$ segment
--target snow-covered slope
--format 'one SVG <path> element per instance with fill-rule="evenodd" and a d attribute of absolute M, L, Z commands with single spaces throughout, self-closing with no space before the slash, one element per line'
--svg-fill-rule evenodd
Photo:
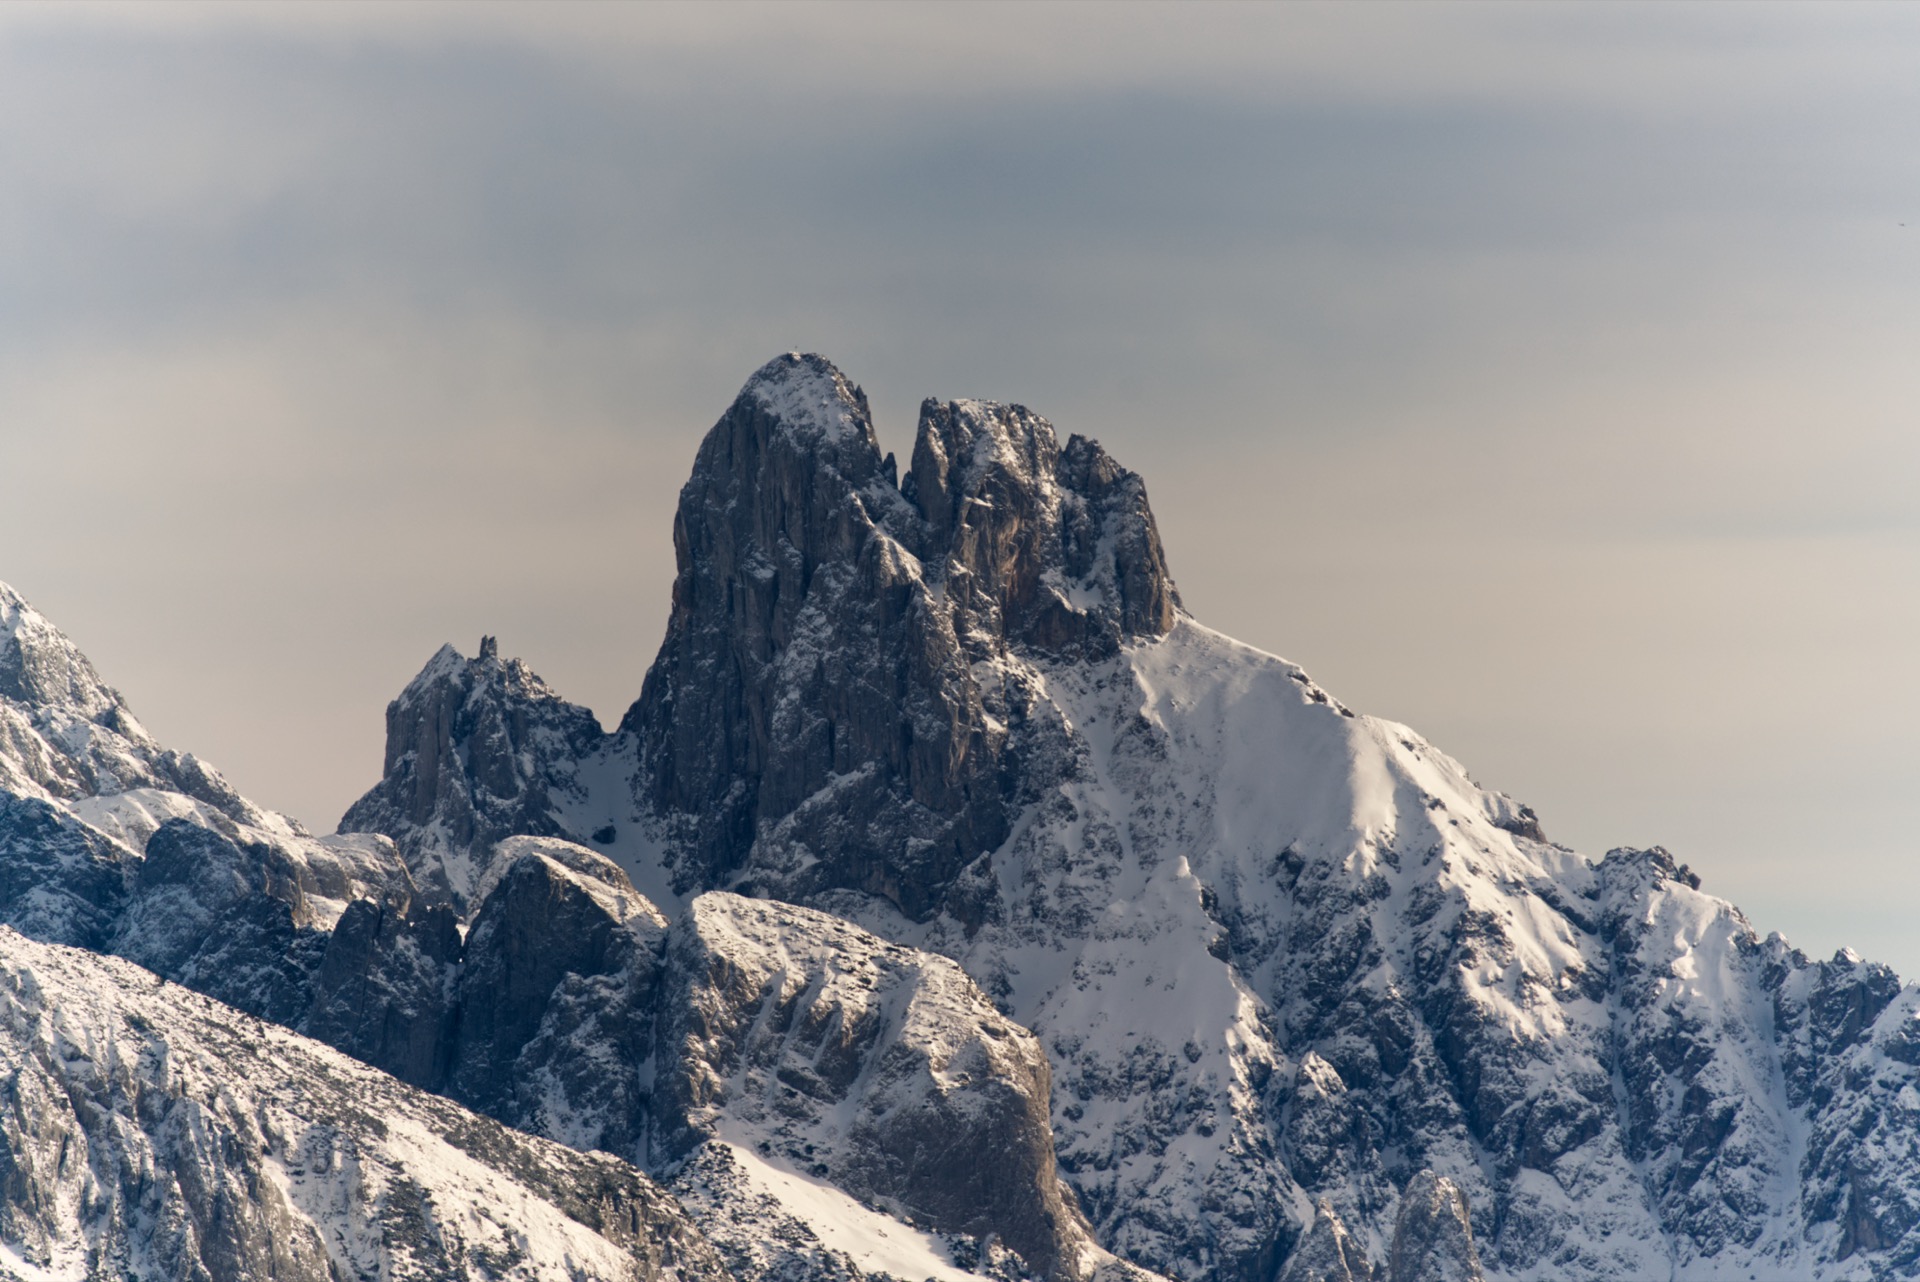
<path fill-rule="evenodd" d="M 0 921 L 31 927 L 37 936 L 85 946 L 101 946 L 98 931 L 124 907 L 128 881 L 155 832 L 172 819 L 189 823 L 261 852 L 279 868 L 301 926 L 329 927 L 350 900 L 411 887 L 390 840 L 369 834 L 315 838 L 292 821 L 242 798 L 214 768 L 190 754 L 164 749 L 140 725 L 119 693 L 105 684 L 79 649 L 11 587 L 0 582 L 0 836 L 6 840 L 10 858 L 0 862 Z"/>
<path fill-rule="evenodd" d="M 591 717 L 554 699 L 520 664 L 443 652 L 389 714 L 390 727 L 408 750 L 391 755 L 400 798 L 432 838 L 407 847 L 434 874 L 421 894 L 390 839 L 368 833 L 318 840 L 240 798 L 219 796 L 203 766 L 183 784 L 176 757 L 154 745 L 66 638 L 9 593 L 14 679 L 9 790 L 0 787 L 0 916 L 37 938 L 117 953 L 147 969 L 106 966 L 93 977 L 109 1004 L 175 980 L 534 1134 L 645 1163 L 653 1120 L 657 1006 L 691 991 L 688 974 L 662 985 L 668 922 L 610 859 L 555 836 L 489 836 L 518 826 L 546 832 L 550 794 L 577 803 L 585 792 L 549 785 L 581 767 L 576 743 L 600 738 Z M 812 1174 L 717 1138 L 661 1159 L 733 1264 L 752 1277 L 849 1282 L 877 1273 L 1012 1281 L 1039 1269 L 1078 1279 L 1113 1261 L 1092 1243 L 1054 1176 L 1044 1060 L 1028 1033 L 997 1016 L 949 960 L 890 946 L 825 917 L 835 932 L 795 932 L 792 953 L 823 974 L 866 965 L 865 952 L 884 949 L 909 976 L 931 966 L 946 984 L 909 983 L 912 991 L 971 993 L 972 1005 L 908 1003 L 918 1019 L 881 1039 L 892 1060 L 946 1062 L 973 1049 L 973 1017 L 983 1010 L 1024 1055 L 1024 1094 L 990 1072 L 977 1084 L 898 1082 L 847 1150 L 946 1121 L 977 1142 L 1023 1138 L 1031 1169 L 995 1158 L 932 1204 L 944 1234 L 895 1216 L 927 1215 L 928 1169 L 904 1176 L 870 1160 L 860 1199 Z M 98 1266 L 92 1277 L 146 1269 L 145 1251 L 165 1275 L 207 1267 L 216 1276 L 318 1276 L 307 1233 L 244 1159 L 188 1179 L 192 1232 L 157 1244 L 86 1219 L 116 1212 L 89 1192 L 75 1221 L 50 1187 L 28 1188 L 1 1238 L 21 1245 L 0 1271 Z M 401 1244 L 436 1275 L 537 1276 L 485 1242 L 471 1248 L 429 1224 L 437 1249 Z M 233 1066 L 276 1099 L 309 1099 L 338 1060 L 293 1057 Z M 200 1045 L 220 1017 L 252 1030 L 246 1015 L 190 1003 L 135 1013 L 168 1046 Z M 748 931 L 704 932 L 704 958 L 719 966 L 754 966 Z M 35 1106 L 15 1140 L 71 1139 L 73 1127 Z M 387 1079 L 367 1100 L 373 1131 L 409 1092 Z M 350 1218 L 384 1215 L 330 1186 L 318 1190 Z M 693 1062 L 678 1044 L 662 1058 L 669 1081 L 686 1080 Z M 575 1253 L 582 1277 L 624 1276 Z M 379 1250 L 356 1238 L 355 1264 L 371 1267 Z M 27 1150 L 9 1140 L 0 1161 L 28 1161 Z M 458 879 L 445 877 L 445 851 L 464 860 Z M 1032 1265 L 1000 1245 L 1003 1235 L 1021 1241 Z M 397 1255 L 388 1276 L 411 1276 Z"/>
<path fill-rule="evenodd" d="M 1065 1282 L 1084 1280 L 1116 1264 L 1098 1245 L 1056 1173 L 1047 1059 L 1031 1033 L 1001 1016 L 961 969 L 947 959 L 886 942 L 826 913 L 715 892 L 698 897 L 673 927 L 667 950 L 668 989 L 661 1004 L 659 1090 L 661 1159 L 676 1160 L 715 1140 L 738 1150 L 748 1170 L 784 1168 L 792 1175 L 826 1181 L 865 1204 L 948 1234 L 1002 1241 L 1037 1271 Z"/>
<path fill-rule="evenodd" d="M 342 1279 L 677 1279 L 681 1282 L 724 1282 L 728 1271 L 671 1197 L 626 1164 L 531 1138 L 399 1083 L 334 1051 L 180 988 L 122 961 L 34 942 L 0 926 L 0 1172 L 0 1273 L 29 1282 L 198 1278 L 213 1282 Z"/>
<path fill-rule="evenodd" d="M 1427 1168 L 1467 1194 L 1487 1274 L 1500 1278 L 1835 1277 L 1911 1272 L 1920 1253 L 1911 989 L 1852 958 L 1814 964 L 1749 925 L 1662 851 L 1618 851 L 1597 862 L 1547 841 L 1531 810 L 1488 790 L 1410 729 L 1350 711 L 1293 665 L 1209 631 L 1180 611 L 1140 480 L 1081 437 L 1060 445 L 1048 423 L 1017 405 L 927 402 L 906 479 L 881 454 L 859 389 L 821 358 L 791 355 L 758 372 L 703 444 L 674 526 L 679 570 L 666 642 L 622 728 L 564 767 L 578 788 L 546 811 L 575 841 L 599 841 L 668 912 L 715 887 L 807 904 L 957 960 L 1009 1018 L 1034 1029 L 1051 1060 L 1057 1161 L 1105 1247 L 1181 1278 L 1267 1282 L 1326 1203 L 1373 1261 L 1387 1260 L 1406 1187 Z"/>

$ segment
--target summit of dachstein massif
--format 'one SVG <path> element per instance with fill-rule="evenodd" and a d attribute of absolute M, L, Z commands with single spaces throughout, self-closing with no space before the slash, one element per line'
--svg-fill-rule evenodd
<path fill-rule="evenodd" d="M 437 652 L 387 709 L 384 773 L 326 837 L 242 798 L 207 762 L 157 744 L 76 647 L 10 587 L 0 594 L 0 1276 L 27 1279 L 657 1279 L 795 1282 L 1358 1282 L 1899 1278 L 1920 1275 L 1920 991 L 1849 953 L 1816 962 L 1750 925 L 1661 848 L 1581 855 L 1411 729 L 1358 713 L 1296 666 L 1209 630 L 1184 610 L 1140 476 L 1020 405 L 927 400 L 906 462 L 880 450 L 863 391 L 821 356 L 787 354 L 755 372 L 700 445 L 671 530 L 678 566 L 666 636 L 613 733 L 490 640 Z"/>

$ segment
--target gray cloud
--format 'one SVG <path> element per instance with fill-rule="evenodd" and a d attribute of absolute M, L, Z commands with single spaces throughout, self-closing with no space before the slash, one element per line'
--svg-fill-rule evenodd
<path fill-rule="evenodd" d="M 749 369 L 786 347 L 824 349 L 869 387 L 889 446 L 904 449 L 921 395 L 1015 398 L 1102 440 L 1147 476 L 1188 603 L 1211 624 L 1300 660 L 1357 706 L 1413 723 L 1584 848 L 1665 840 L 1768 927 L 1822 950 L 1846 942 L 1920 972 L 1905 926 L 1915 896 L 1920 632 L 1920 452 L 1909 367 L 1920 329 L 1920 120 L 1911 70 L 1920 23 L 1894 7 L 1150 6 L 176 7 L 0 13 L 0 569 L 85 646 L 162 737 L 215 759 L 250 793 L 325 827 L 378 769 L 381 705 L 443 639 L 470 646 L 484 629 L 610 721 L 636 692 L 665 615 L 671 505 L 697 440 Z"/>

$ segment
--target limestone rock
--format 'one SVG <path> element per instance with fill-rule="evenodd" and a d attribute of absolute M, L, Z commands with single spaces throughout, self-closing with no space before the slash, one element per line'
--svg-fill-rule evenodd
<path fill-rule="evenodd" d="M 793 899 L 841 888 L 879 895 L 916 920 L 939 909 L 969 864 L 1004 841 L 1024 783 L 1008 754 L 1008 727 L 1034 699 L 1025 683 L 1008 684 L 986 666 L 1016 642 L 1064 654 L 1110 654 L 1124 638 L 1164 633 L 1179 609 L 1140 481 L 1079 437 L 1062 452 L 1048 423 L 1018 406 L 926 403 L 907 483 L 896 489 L 891 456 L 881 456 L 863 393 L 822 357 L 789 355 L 756 373 L 703 443 L 674 520 L 677 573 L 667 639 L 621 729 L 654 813 L 676 836 L 676 889 L 757 885 Z"/>
<path fill-rule="evenodd" d="M 453 1098 L 517 1126 L 583 1148 L 600 1149 L 643 1160 L 650 1103 L 644 1079 L 651 1067 L 658 972 L 667 923 L 616 866 L 589 850 L 547 838 L 503 841 L 481 883 L 486 893 L 466 937 L 463 964 L 454 994 L 459 1016 L 445 1089 Z"/>
<path fill-rule="evenodd" d="M 1049 1080 L 1046 1058 L 1031 1034 L 1004 1018 L 952 962 L 885 942 L 822 912 L 715 892 L 697 898 L 669 934 L 658 1074 L 662 1156 L 682 1157 L 709 1139 L 725 1139 L 829 1180 L 861 1200 L 948 1233 L 998 1237 L 1038 1272 L 1060 1278 L 1085 1278 L 1103 1261 L 1071 1196 L 1057 1178 L 1048 1115 Z"/>
<path fill-rule="evenodd" d="M 32 942 L 0 927 L 0 1241 L 38 1276 L 316 1282 L 363 1276 L 441 1282 L 510 1276 L 565 1282 L 587 1277 L 634 1282 L 726 1282 L 728 1272 L 670 1197 L 625 1163 L 524 1136 L 399 1083 L 318 1044 L 179 988 L 125 962 Z"/>
<path fill-rule="evenodd" d="M 452 995 L 463 950 L 456 917 L 446 904 L 420 904 L 403 897 L 357 899 L 349 905 L 327 937 L 312 982 L 311 1005 L 291 1024 L 302 1032 L 419 1088 L 442 1089 L 452 1057 L 452 1040 L 459 1016 Z"/>
<path fill-rule="evenodd" d="M 339 825 L 342 833 L 375 832 L 392 836 L 427 896 L 445 899 L 466 913 L 481 862 L 497 841 L 512 835 L 565 836 L 566 830 L 555 809 L 578 791 L 577 763 L 603 736 L 590 711 L 563 701 L 518 659 L 501 660 L 493 638 L 483 638 L 478 657 L 467 660 L 449 645 L 439 651 L 389 706 L 383 779 L 349 809 Z"/>
<path fill-rule="evenodd" d="M 1455 1182 L 1426 1169 L 1416 1174 L 1403 1191 L 1387 1268 L 1387 1282 L 1483 1282 L 1484 1276 L 1474 1244 L 1467 1197 Z"/>
<path fill-rule="evenodd" d="M 1277 1282 L 1373 1282 L 1374 1270 L 1360 1243 L 1355 1240 L 1338 1214 L 1327 1201 L 1322 1200 L 1316 1206 L 1312 1224 L 1295 1248 L 1278 1276 Z"/>

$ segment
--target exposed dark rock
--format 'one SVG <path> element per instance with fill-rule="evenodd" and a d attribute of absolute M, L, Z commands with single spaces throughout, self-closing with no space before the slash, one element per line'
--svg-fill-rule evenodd
<path fill-rule="evenodd" d="M 133 881 L 133 889 L 110 942 L 113 951 L 157 973 L 264 1018 L 290 1023 L 297 1021 L 310 1003 L 310 971 L 323 945 L 324 934 L 315 930 L 302 887 L 301 869 L 284 851 L 264 843 L 239 844 L 212 830 L 183 820 L 170 820 L 153 834 Z"/>
<path fill-rule="evenodd" d="M 1386 1272 L 1386 1282 L 1483 1282 L 1484 1276 L 1474 1242 L 1466 1194 L 1452 1180 L 1425 1169 L 1412 1177 L 1402 1195 Z"/>
<path fill-rule="evenodd" d="M 1364 1250 L 1329 1203 L 1323 1200 L 1316 1205 L 1314 1219 L 1278 1276 L 1277 1282 L 1373 1282 L 1374 1270 Z"/>
<path fill-rule="evenodd" d="M 712 1134 L 723 1117 L 730 1140 L 754 1136 L 763 1153 L 826 1177 L 861 1199 L 947 1233 L 998 1237 L 1037 1272 L 1078 1279 L 1098 1252 L 1072 1198 L 1055 1174 L 1046 1057 L 1031 1034 L 1002 1017 L 953 962 L 887 943 L 837 918 L 797 907 L 712 892 L 697 898 L 670 931 L 659 1037 L 659 1121 L 662 1156 L 688 1155 Z"/>
<path fill-rule="evenodd" d="M 413 1085 L 434 1091 L 442 1088 L 452 1056 L 452 1037 L 458 1021 L 452 995 L 462 949 L 457 920 L 448 906 L 393 899 L 357 899 L 349 905 L 328 937 L 313 980 L 311 1006 L 294 1025 L 301 1031 Z"/>
<path fill-rule="evenodd" d="M 579 760 L 599 743 L 603 732 L 590 711 L 563 701 L 518 659 L 500 660 L 492 638 L 483 638 L 481 656 L 468 661 L 450 646 L 443 647 L 388 707 L 383 780 L 352 806 L 339 824 L 341 832 L 377 832 L 393 837 L 427 897 L 446 899 L 465 912 L 481 860 L 499 840 L 512 835 L 570 836 L 555 810 L 561 801 L 580 792 L 575 773 Z"/>
<path fill-rule="evenodd" d="M 459 1019 L 445 1091 L 472 1108 L 581 1148 L 600 1148 L 638 1161 L 644 1159 L 649 1100 L 641 1078 L 652 1053 L 658 950 L 663 946 L 667 923 L 612 862 L 569 843 L 525 838 L 505 841 L 483 881 L 484 899 L 466 938 L 465 959 L 455 994 Z"/>
<path fill-rule="evenodd" d="M 917 920 L 937 910 L 963 868 L 1001 843 L 1024 784 L 1009 755 L 1008 726 L 1022 720 L 1034 694 L 974 668 L 1015 644 L 1064 655 L 1107 655 L 1126 637 L 1157 635 L 1171 626 L 1179 608 L 1140 480 L 1077 436 L 1062 452 L 1048 423 L 1020 407 L 970 402 L 926 403 L 903 495 L 880 454 L 863 393 L 818 355 L 775 359 L 754 376 L 702 444 L 673 526 L 678 570 L 667 637 L 622 730 L 634 742 L 651 805 L 678 838 L 677 885 L 686 890 L 746 878 L 791 899 L 842 887 L 882 896 Z"/>
<path fill-rule="evenodd" d="M 35 939 L 95 949 L 105 948 L 126 901 L 128 875 L 126 850 L 51 803 L 0 792 L 0 921 Z"/>

